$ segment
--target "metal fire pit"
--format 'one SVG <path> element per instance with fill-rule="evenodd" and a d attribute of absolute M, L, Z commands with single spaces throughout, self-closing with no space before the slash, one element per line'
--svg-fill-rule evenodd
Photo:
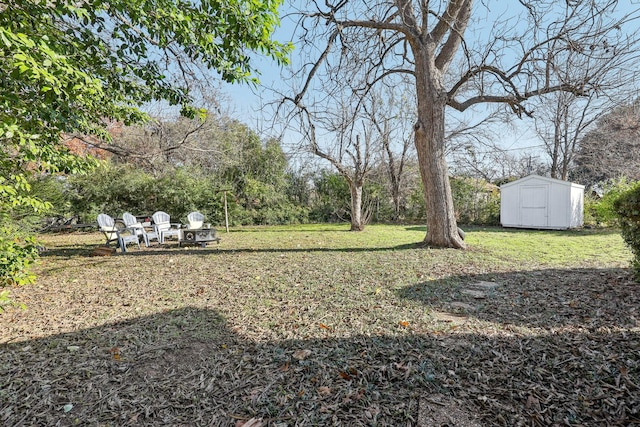
<path fill-rule="evenodd" d="M 179 246 L 182 246 L 182 244 L 197 244 L 205 247 L 208 242 L 219 242 L 220 238 L 216 236 L 216 230 L 212 228 L 207 228 L 193 229 L 186 228 L 180 229 L 179 240 Z"/>

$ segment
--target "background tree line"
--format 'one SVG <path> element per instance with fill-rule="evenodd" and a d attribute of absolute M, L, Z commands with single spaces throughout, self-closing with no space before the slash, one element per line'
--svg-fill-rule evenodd
<path fill-rule="evenodd" d="M 350 185 L 343 175 L 326 165 L 322 166 L 312 162 L 311 158 L 291 157 L 284 152 L 281 141 L 273 138 L 263 139 L 246 125 L 227 116 L 211 114 L 205 121 L 177 117 L 162 120 L 156 119 L 142 126 L 111 126 L 112 142 L 104 145 L 95 140 L 90 146 L 94 154 L 103 159 L 99 167 L 81 174 L 46 174 L 35 177 L 31 182 L 34 195 L 56 207 L 51 211 L 28 215 L 31 228 L 36 229 L 49 217 L 58 216 L 68 218 L 76 216 L 79 223 L 93 223 L 98 213 L 107 213 L 116 217 L 127 211 L 144 216 L 159 210 L 167 211 L 177 220 L 185 220 L 189 211 L 200 210 L 212 224 L 224 225 L 224 203 L 226 198 L 230 225 L 265 225 L 316 222 L 351 221 Z M 366 222 L 423 221 L 426 214 L 415 156 L 405 156 L 402 176 L 394 181 L 390 179 L 387 156 L 382 145 L 372 157 L 371 170 L 363 186 L 363 212 Z M 472 177 L 457 177 L 452 180 L 459 219 L 464 224 L 498 224 L 499 196 L 496 186 Z"/>
<path fill-rule="evenodd" d="M 101 211 L 117 217 L 127 210 L 138 215 L 150 215 L 157 210 L 164 210 L 182 221 L 191 210 L 204 212 L 210 222 L 219 226 L 224 224 L 224 205 L 226 197 L 230 225 L 265 225 L 316 222 L 349 222 L 352 218 L 351 190 L 348 180 L 330 164 L 320 165 L 310 156 L 292 156 L 285 153 L 282 142 L 276 138 L 263 139 L 248 126 L 226 115 L 210 114 L 205 121 L 180 117 L 153 120 L 142 126 L 112 126 L 112 144 L 91 144 L 93 153 L 104 159 L 100 166 L 86 173 L 69 175 L 41 175 L 30 182 L 36 195 L 56 209 L 35 214 L 15 213 L 34 229 L 40 227 L 45 216 L 77 217 L 80 222 L 91 223 Z M 640 138 L 640 113 L 635 102 L 614 109 L 597 120 L 576 146 L 574 160 L 570 164 L 570 176 L 587 185 L 586 219 L 588 224 L 607 225 L 615 222 L 612 207 L 612 197 L 638 179 L 639 160 L 634 158 Z M 363 183 L 361 216 L 366 222 L 425 222 L 426 212 L 415 153 L 401 144 L 394 145 L 388 142 L 371 149 L 370 171 Z M 451 181 L 457 221 L 466 225 L 499 225 L 499 185 L 533 172 L 548 174 L 551 165 L 539 164 L 537 170 L 531 170 L 531 164 L 504 152 L 494 154 L 494 161 L 474 170 L 462 167 L 452 168 Z M 397 161 L 402 158 L 403 166 L 399 174 L 390 174 L 390 159 Z M 608 147 L 606 154 L 597 154 L 602 147 Z"/>

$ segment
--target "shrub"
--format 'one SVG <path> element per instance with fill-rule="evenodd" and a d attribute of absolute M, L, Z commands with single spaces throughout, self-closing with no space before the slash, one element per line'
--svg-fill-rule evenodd
<path fill-rule="evenodd" d="M 118 216 L 127 211 L 136 214 L 152 214 L 155 191 L 153 186 L 158 184 L 151 176 L 138 169 L 128 166 L 105 164 L 88 173 L 69 177 L 66 184 L 66 192 L 73 213 L 79 215 L 85 223 L 94 222 L 99 213 L 106 213 L 112 216 Z"/>
<path fill-rule="evenodd" d="M 34 223 L 34 217 L 46 214 L 51 208 L 50 203 L 39 199 L 30 193 L 31 187 L 24 176 L 7 173 L 8 177 L 0 175 L 0 312 L 2 307 L 10 303 L 8 292 L 3 290 L 3 287 L 11 285 L 22 285 L 32 283 L 35 277 L 31 271 L 31 267 L 38 257 L 38 252 L 36 240 L 31 234 L 35 228 Z"/>
<path fill-rule="evenodd" d="M 34 237 L 18 230 L 11 226 L 2 226 L 0 229 L 0 259 L 0 288 L 11 285 L 21 285 L 33 283 L 35 276 L 30 270 L 32 265 L 38 257 L 37 245 Z"/>
<path fill-rule="evenodd" d="M 621 233 L 624 240 L 631 250 L 634 256 L 632 263 L 632 268 L 636 280 L 640 280 L 640 182 L 636 182 L 629 190 L 620 194 L 613 204 L 621 229 Z"/>
<path fill-rule="evenodd" d="M 167 171 L 157 178 L 141 170 L 125 165 L 106 164 L 87 174 L 69 178 L 66 184 L 66 192 L 70 202 L 70 209 L 87 222 L 93 222 L 99 213 L 106 213 L 116 218 L 128 211 L 135 215 L 148 216 L 159 210 L 169 213 L 174 222 L 185 222 L 189 212 L 196 210 L 204 214 L 208 223 L 219 225 L 224 224 L 224 194 L 226 188 L 229 219 L 232 225 L 243 224 L 286 224 L 306 221 L 308 215 L 306 207 L 298 207 L 287 197 L 286 192 L 280 190 L 271 184 L 248 178 L 237 184 L 238 189 L 234 191 L 232 186 L 197 168 L 189 168 L 185 167 Z"/>
<path fill-rule="evenodd" d="M 426 219 L 426 205 L 423 187 L 420 179 L 417 179 L 418 183 L 408 195 L 404 212 L 406 220 L 424 222 Z"/>
<path fill-rule="evenodd" d="M 495 225 L 499 224 L 500 203 L 500 194 L 497 187 L 480 179 L 465 177 L 452 177 L 450 180 L 457 220 L 462 224 L 472 225 Z"/>
<path fill-rule="evenodd" d="M 350 191 L 348 183 L 344 177 L 338 173 L 322 170 L 314 181 L 316 198 L 312 202 L 310 215 L 311 221 L 319 223 L 328 222 L 340 222 L 345 221 L 349 218 L 350 202 Z"/>
<path fill-rule="evenodd" d="M 585 197 L 585 224 L 597 226 L 618 226 L 618 215 L 614 206 L 614 202 L 618 199 L 620 195 L 624 193 L 633 187 L 634 183 L 624 177 L 600 183 L 597 186 L 601 191 L 602 196 L 598 196 L 594 190 Z"/>

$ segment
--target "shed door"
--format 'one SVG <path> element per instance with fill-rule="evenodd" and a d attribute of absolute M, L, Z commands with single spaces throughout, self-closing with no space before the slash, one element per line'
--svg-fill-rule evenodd
<path fill-rule="evenodd" d="M 549 187 L 545 185 L 540 186 L 522 186 L 520 189 L 520 205 L 521 223 L 523 226 L 538 227 L 543 227 L 547 226 L 548 208 L 548 195 Z"/>

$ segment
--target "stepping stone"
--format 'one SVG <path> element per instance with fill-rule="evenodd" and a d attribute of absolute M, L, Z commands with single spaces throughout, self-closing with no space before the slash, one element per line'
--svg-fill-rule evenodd
<path fill-rule="evenodd" d="M 449 305 L 451 308 L 464 310 L 468 311 L 472 311 L 476 308 L 472 305 L 467 303 L 456 301 L 449 303 Z"/>
<path fill-rule="evenodd" d="M 487 292 L 491 292 L 495 290 L 500 285 L 494 282 L 481 281 L 475 283 L 469 284 L 467 289 L 460 290 L 462 294 L 470 296 L 476 299 L 487 299 Z"/>
<path fill-rule="evenodd" d="M 464 289 L 460 291 L 462 294 L 471 296 L 475 299 L 485 299 L 487 294 L 483 291 L 478 290 L 474 289 Z"/>
<path fill-rule="evenodd" d="M 432 314 L 437 321 L 455 324 L 462 324 L 468 321 L 468 318 L 460 316 L 453 314 L 442 312 L 433 312 Z"/>
<path fill-rule="evenodd" d="M 493 290 L 500 286 L 500 285 L 495 282 L 481 281 L 479 282 L 468 285 L 472 288 L 486 290 L 488 291 Z"/>

